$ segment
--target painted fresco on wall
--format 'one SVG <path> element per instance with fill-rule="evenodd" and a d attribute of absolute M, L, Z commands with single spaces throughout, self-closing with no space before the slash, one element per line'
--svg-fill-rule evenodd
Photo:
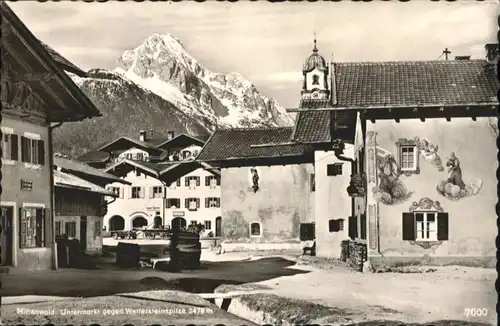
<path fill-rule="evenodd" d="M 444 167 L 441 159 L 438 153 L 438 145 L 430 143 L 426 138 L 415 137 L 414 139 L 419 150 L 425 162 L 429 164 L 434 165 L 440 172 L 444 171 Z"/>
<path fill-rule="evenodd" d="M 481 189 L 483 183 L 481 179 L 476 179 L 471 182 L 467 184 L 463 181 L 462 168 L 459 159 L 453 151 L 446 163 L 447 170 L 448 174 L 448 178 L 440 182 L 437 187 L 437 191 L 442 195 L 450 199 L 457 200 L 466 197 L 477 195 Z"/>
<path fill-rule="evenodd" d="M 259 171 L 254 167 L 253 166 L 250 170 L 250 187 L 253 191 L 255 194 L 259 189 L 259 179 L 260 179 L 259 175 Z"/>
<path fill-rule="evenodd" d="M 497 137 L 499 136 L 498 119 L 497 117 L 489 117 L 488 120 L 488 122 L 490 129 L 495 137 Z"/>
<path fill-rule="evenodd" d="M 378 159 L 377 166 L 378 186 L 373 188 L 374 198 L 377 201 L 389 205 L 401 203 L 409 199 L 412 194 L 406 187 L 399 177 L 400 177 L 396 161 L 393 154 L 381 148 L 377 147 L 377 155 Z"/>

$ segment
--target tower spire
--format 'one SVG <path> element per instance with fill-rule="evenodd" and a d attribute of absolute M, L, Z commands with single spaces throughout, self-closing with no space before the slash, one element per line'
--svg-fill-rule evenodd
<path fill-rule="evenodd" d="M 316 47 L 317 42 L 316 37 L 316 32 L 314 32 L 314 45 L 313 52 L 316 52 L 314 53 L 318 52 L 317 45 Z"/>

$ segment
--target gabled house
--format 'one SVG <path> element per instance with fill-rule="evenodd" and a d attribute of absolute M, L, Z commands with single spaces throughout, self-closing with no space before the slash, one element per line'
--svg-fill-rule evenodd
<path fill-rule="evenodd" d="M 241 128 L 216 130 L 200 152 L 197 160 L 221 167 L 221 180 L 222 238 L 227 242 L 240 243 L 253 243 L 251 247 L 272 248 L 285 248 L 295 245 L 299 246 L 299 232 L 301 223 L 311 223 L 314 219 L 314 207 L 313 203 L 314 183 L 313 153 L 307 145 L 289 142 L 293 129 L 291 127 L 278 127 L 274 128 Z"/>
<path fill-rule="evenodd" d="M 357 267 L 368 259 L 373 265 L 411 263 L 492 265 L 496 261 L 494 240 L 497 235 L 495 206 L 497 198 L 495 170 L 497 166 L 496 156 L 498 88 L 494 58 L 498 58 L 498 47 L 486 46 L 488 60 L 457 60 L 398 62 L 331 63 L 327 66 L 325 60 L 315 51 L 305 62 L 303 96 L 298 109 L 292 110 L 297 116 L 291 142 L 315 145 L 315 200 L 317 255 L 325 257 L 349 257 Z M 325 79 L 331 80 L 329 84 L 316 82 Z"/>
<path fill-rule="evenodd" d="M 100 116 L 97 109 L 64 71 L 68 70 L 81 76 L 87 75 L 47 46 L 42 44 L 25 26 L 5 2 L 0 2 L 2 33 L 2 68 L 1 89 L 2 119 L 1 123 L 2 143 L 2 178 L 0 243 L 2 249 L 1 264 L 6 270 L 10 268 L 22 270 L 47 270 L 55 267 L 55 246 L 53 209 L 54 205 L 54 179 L 52 165 L 52 130 L 65 122 L 73 122 Z"/>
<path fill-rule="evenodd" d="M 63 235 L 70 239 L 78 239 L 80 244 L 80 250 L 88 254 L 98 254 L 102 252 L 102 236 L 103 218 L 106 214 L 108 205 L 117 199 L 118 194 L 106 189 L 106 185 L 117 182 L 124 185 L 131 185 L 126 181 L 82 163 L 57 154 L 54 154 L 54 166 L 55 206 L 54 210 L 55 220 L 55 237 Z M 107 201 L 107 197 L 112 199 Z"/>
<path fill-rule="evenodd" d="M 116 201 L 110 204 L 108 212 L 103 220 L 108 231 L 127 230 L 142 228 L 177 228 L 191 224 L 203 224 L 207 232 L 211 231 L 214 236 L 218 234 L 217 223 L 220 219 L 220 172 L 215 168 L 205 163 L 194 161 L 152 163 L 125 159 L 109 167 L 105 171 L 129 182 L 131 186 L 124 186 L 118 183 L 112 183 L 107 187 L 119 196 Z"/>

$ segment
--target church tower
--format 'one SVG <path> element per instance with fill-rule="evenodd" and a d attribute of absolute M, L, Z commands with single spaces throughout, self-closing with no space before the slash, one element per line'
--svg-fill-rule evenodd
<path fill-rule="evenodd" d="M 328 85 L 328 67 L 325 60 L 318 52 L 316 38 L 314 38 L 314 45 L 313 52 L 306 60 L 302 69 L 304 81 L 301 94 L 303 99 L 322 100 L 329 99 L 330 92 Z"/>

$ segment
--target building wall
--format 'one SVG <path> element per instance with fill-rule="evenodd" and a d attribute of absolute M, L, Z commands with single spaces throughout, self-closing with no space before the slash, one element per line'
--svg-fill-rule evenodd
<path fill-rule="evenodd" d="M 203 168 L 199 168 L 186 175 L 181 178 L 179 187 L 174 181 L 167 189 L 167 198 L 179 198 L 181 207 L 172 208 L 167 206 L 166 213 L 166 219 L 171 226 L 171 220 L 177 216 L 182 217 L 186 220 L 187 225 L 191 224 L 191 220 L 204 225 L 205 221 L 210 221 L 211 226 L 210 231 L 215 232 L 215 222 L 216 218 L 221 216 L 221 204 L 220 200 L 221 196 L 221 185 L 207 186 L 204 178 L 215 175 Z M 185 207 L 185 198 L 199 198 L 199 207 L 196 211 L 192 211 Z M 200 186 L 186 187 L 185 179 L 193 176 L 200 177 Z M 219 198 L 219 207 L 211 207 L 207 208 L 205 204 L 205 198 Z"/>
<path fill-rule="evenodd" d="M 145 160 L 149 157 L 149 153 L 141 149 L 135 148 L 131 148 L 125 151 L 124 151 L 118 155 L 117 159 L 118 161 L 123 159 L 127 158 L 127 155 L 131 155 L 133 156 L 132 159 L 135 160 L 139 160 L 137 157 L 138 154 L 142 154 L 143 158 L 143 160 Z"/>
<path fill-rule="evenodd" d="M 50 247 L 27 249 L 19 249 L 19 227 L 20 223 L 19 210 L 23 205 L 30 204 L 36 204 L 31 206 L 42 207 L 52 209 L 50 194 L 52 190 L 50 183 L 50 175 L 48 139 L 48 127 L 41 122 L 35 123 L 14 119 L 2 114 L 2 124 L 1 122 L 2 133 L 13 133 L 18 135 L 18 161 L 9 161 L 2 159 L 2 165 L 1 169 L 2 175 L 2 205 L 10 206 L 14 206 L 13 235 L 14 247 L 13 258 L 13 262 L 16 267 L 27 270 L 47 270 L 52 268 L 52 252 Z M 45 164 L 41 166 L 31 166 L 25 163 L 21 162 L 21 142 L 20 137 L 25 135 L 25 133 L 30 133 L 44 141 L 45 153 Z M 21 179 L 32 182 L 32 190 L 29 191 L 21 190 Z"/>
<path fill-rule="evenodd" d="M 367 132 L 376 132 L 375 141 L 377 148 L 377 161 L 370 160 L 367 153 L 367 169 L 375 171 L 377 166 L 384 168 L 377 171 L 378 185 L 391 168 L 383 164 L 379 154 L 385 151 L 392 153 L 398 161 L 396 141 L 401 138 L 413 139 L 418 136 L 420 140 L 426 138 L 429 144 L 435 145 L 436 152 L 439 159 L 429 151 L 420 151 L 418 155 L 419 174 L 400 175 L 396 191 L 391 195 L 369 189 L 366 195 L 377 200 L 378 221 L 379 235 L 378 241 L 379 251 L 386 260 L 403 260 L 413 259 L 418 261 L 433 260 L 439 262 L 449 261 L 472 260 L 494 260 L 495 252 L 495 239 L 497 235 L 495 206 L 497 202 L 496 175 L 497 163 L 496 132 L 491 127 L 487 118 L 479 118 L 475 121 L 465 118 L 456 118 L 448 122 L 444 119 L 428 119 L 424 122 L 417 120 L 403 120 L 399 123 L 389 120 L 382 120 L 375 123 L 367 122 Z M 408 212 L 413 204 L 417 205 L 423 198 L 429 198 L 431 202 L 439 202 L 440 207 L 449 214 L 448 227 L 449 240 L 435 243 L 432 247 L 426 249 L 409 241 L 402 240 L 402 212 Z M 449 176 L 447 162 L 453 151 L 459 160 L 465 187 L 461 193 L 459 187 L 445 186 L 445 196 L 442 191 L 444 182 Z M 376 230 L 370 229 L 369 236 L 376 234 Z"/>
<path fill-rule="evenodd" d="M 110 226 L 110 219 L 116 215 L 123 217 L 125 221 L 125 230 L 130 230 L 132 227 L 132 222 L 135 217 L 141 216 L 147 219 L 149 228 L 154 226 L 154 219 L 158 211 L 160 216 L 164 216 L 164 225 L 171 225 L 172 219 L 176 216 L 184 217 L 188 226 L 192 220 L 201 223 L 205 221 L 211 221 L 211 230 L 215 232 L 215 219 L 221 215 L 221 208 L 205 208 L 205 198 L 210 197 L 215 197 L 220 198 L 220 185 L 212 188 L 205 186 L 205 177 L 214 175 L 206 170 L 199 168 L 181 178 L 179 187 L 175 181 L 170 187 L 166 187 L 166 195 L 167 199 L 159 198 L 150 198 L 150 193 L 153 186 L 164 186 L 161 181 L 152 177 L 142 174 L 138 177 L 134 171 L 127 174 L 124 179 L 132 183 L 131 187 L 116 183 L 110 184 L 109 186 L 119 187 L 121 192 L 121 196 L 108 206 L 108 212 L 104 218 L 104 224 L 108 231 Z M 200 208 L 195 211 L 188 210 L 185 206 L 185 198 L 200 198 Z M 185 186 L 185 178 L 190 176 L 196 176 L 200 177 L 200 186 L 196 186 L 191 189 Z M 131 190 L 135 186 L 141 186 L 144 190 L 143 198 L 136 199 L 130 198 Z M 181 207 L 172 208 L 166 206 L 168 198 L 176 198 L 180 199 Z"/>
<path fill-rule="evenodd" d="M 222 236 L 225 240 L 233 242 L 278 242 L 295 241 L 299 240 L 299 233 L 300 223 L 313 222 L 314 216 L 314 206 L 311 188 L 311 175 L 313 168 L 313 164 L 301 164 L 301 165 L 267 166 L 256 167 L 259 177 L 259 188 L 255 193 L 252 184 L 251 167 L 222 168 L 221 188 L 222 227 Z M 262 232 L 260 237 L 250 237 L 250 226 L 251 222 L 260 222 Z"/>
<path fill-rule="evenodd" d="M 98 216 L 87 216 L 86 248 L 86 254 L 102 254 L 102 217 Z M 81 241 L 80 234 L 81 224 L 80 226 L 81 216 L 67 215 L 58 215 L 54 218 L 56 222 L 62 222 L 61 228 L 62 228 L 64 234 L 65 227 L 65 223 L 70 222 L 76 222 L 76 236 L 75 238 Z"/>
<path fill-rule="evenodd" d="M 125 230 L 129 230 L 132 229 L 132 223 L 134 218 L 139 217 L 144 217 L 148 222 L 148 226 L 152 226 L 157 212 L 161 213 L 164 208 L 163 198 L 150 198 L 151 187 L 158 186 L 163 186 L 162 182 L 155 178 L 154 178 L 141 173 L 138 177 L 135 171 L 130 171 L 124 178 L 124 180 L 131 182 L 131 186 L 124 185 L 116 182 L 108 185 L 109 188 L 111 186 L 120 188 L 120 197 L 110 204 L 108 206 L 108 211 L 104 218 L 104 226 L 106 226 L 107 230 L 110 230 L 109 220 L 115 215 L 120 216 L 125 219 Z M 143 192 L 142 198 L 131 198 L 132 187 L 141 187 Z M 112 201 L 111 196 L 106 201 Z"/>
<path fill-rule="evenodd" d="M 319 257 L 339 258 L 341 250 L 341 240 L 348 239 L 349 217 L 352 213 L 352 202 L 346 190 L 349 185 L 352 167 L 350 162 L 343 161 L 336 157 L 333 151 L 315 151 L 315 174 L 316 190 L 314 194 L 315 210 L 316 255 Z M 342 174 L 334 176 L 327 176 L 327 168 L 329 164 L 342 164 Z M 339 220 L 343 220 L 342 227 L 339 231 L 330 231 L 329 223 L 331 219 Z"/>

